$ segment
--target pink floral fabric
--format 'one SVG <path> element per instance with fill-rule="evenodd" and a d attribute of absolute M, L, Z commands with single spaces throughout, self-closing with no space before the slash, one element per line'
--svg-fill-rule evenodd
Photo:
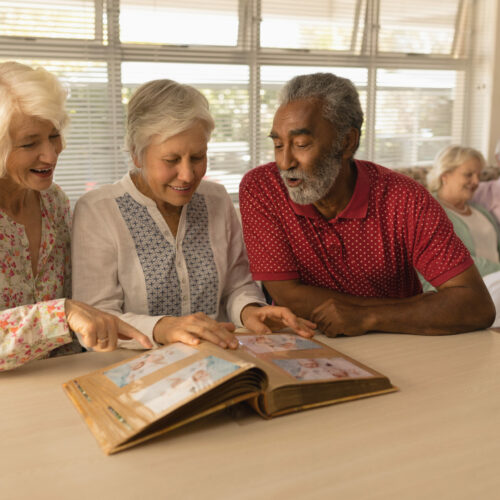
<path fill-rule="evenodd" d="M 59 347 L 74 341 L 65 319 L 63 298 L 68 296 L 71 288 L 70 277 L 70 211 L 68 199 L 58 186 L 53 186 L 41 194 L 42 230 L 37 276 L 33 276 L 27 236 L 23 225 L 16 223 L 0 209 L 0 371 L 14 368 L 23 364 L 30 360 L 48 356 L 50 352 Z"/>

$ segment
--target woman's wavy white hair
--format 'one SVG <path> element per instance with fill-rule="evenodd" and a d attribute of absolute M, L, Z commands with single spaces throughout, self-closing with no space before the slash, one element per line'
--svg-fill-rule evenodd
<path fill-rule="evenodd" d="M 429 171 L 427 175 L 427 186 L 429 191 L 436 192 L 443 186 L 442 177 L 445 173 L 452 171 L 470 159 L 475 159 L 479 161 L 482 169 L 487 165 L 484 157 L 481 152 L 473 148 L 456 145 L 452 145 L 445 148 L 438 153 L 434 161 L 433 166 Z"/>
<path fill-rule="evenodd" d="M 191 86 L 166 79 L 161 79 L 148 82 L 139 87 L 133 95 L 128 104 L 126 146 L 133 158 L 142 165 L 144 152 L 154 138 L 155 142 L 162 142 L 188 129 L 196 123 L 201 122 L 206 130 L 208 142 L 211 133 L 215 126 L 214 121 L 210 113 L 208 101 L 201 92 Z"/>
<path fill-rule="evenodd" d="M 10 127 L 14 116 L 20 114 L 50 121 L 59 132 L 65 145 L 63 131 L 69 121 L 65 106 L 66 104 L 67 92 L 56 76 L 41 67 L 34 68 L 14 61 L 0 63 L 0 177 L 4 176 L 5 172 L 7 159 L 12 149 Z"/>

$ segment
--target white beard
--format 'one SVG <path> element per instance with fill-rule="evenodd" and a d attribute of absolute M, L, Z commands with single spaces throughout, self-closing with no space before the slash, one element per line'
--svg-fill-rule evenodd
<path fill-rule="evenodd" d="M 289 195 L 293 202 L 303 205 L 315 203 L 325 197 L 332 187 L 339 174 L 342 164 L 339 158 L 339 148 L 335 145 L 330 152 L 324 155 L 317 163 L 312 174 L 305 173 L 296 167 L 285 171 L 280 170 L 280 174 L 285 182 Z M 286 179 L 300 179 L 303 181 L 297 187 L 291 187 L 286 183 Z"/>

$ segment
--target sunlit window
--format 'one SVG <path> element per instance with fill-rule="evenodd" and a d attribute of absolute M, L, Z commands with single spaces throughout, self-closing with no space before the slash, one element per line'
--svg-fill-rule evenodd
<path fill-rule="evenodd" d="M 262 9 L 261 42 L 263 47 L 275 47 L 297 49 L 314 49 L 321 50 L 354 51 L 359 50 L 362 38 L 366 2 L 361 1 L 343 0 L 326 1 L 322 0 L 309 0 L 305 2 L 287 2 L 276 0 L 262 0 Z"/>
<path fill-rule="evenodd" d="M 430 163 L 441 149 L 452 142 L 453 122 L 459 112 L 456 108 L 456 89 L 460 89 L 460 80 L 463 75 L 454 71 L 404 70 L 382 70 L 377 71 L 377 99 L 375 133 L 376 140 L 375 157 L 377 161 L 387 166 L 414 165 L 425 165 Z"/>
<path fill-rule="evenodd" d="M 120 37 L 122 42 L 129 43 L 143 43 L 186 45 L 209 45 L 236 46 L 238 37 L 238 0 L 219 0 L 215 2 L 208 2 L 201 0 L 165 1 L 145 0 L 122 0 L 120 8 Z"/>
<path fill-rule="evenodd" d="M 413 0 L 381 0 L 380 9 L 379 51 L 384 52 L 397 52 L 427 54 L 448 54 L 452 52 L 460 3 L 455 0 L 421 0 L 417 3 Z"/>
<path fill-rule="evenodd" d="M 236 201 L 240 179 L 248 169 L 273 159 L 273 148 L 268 136 L 276 109 L 279 89 L 293 75 L 315 72 L 330 72 L 351 79 L 358 89 L 365 116 L 360 147 L 356 156 L 392 167 L 429 165 L 438 150 L 452 142 L 461 142 L 467 132 L 467 83 L 472 81 L 474 67 L 469 63 L 471 23 L 476 3 L 471 0 L 422 0 L 417 4 L 409 0 L 310 0 L 304 3 L 281 0 L 174 0 L 0 0 L 0 52 L 2 60 L 14 59 L 44 66 L 57 74 L 68 87 L 71 125 L 67 135 L 68 145 L 58 164 L 56 178 L 74 202 L 84 191 L 118 180 L 131 165 L 124 149 L 125 105 L 137 86 L 152 79 L 169 78 L 196 86 L 207 96 L 216 124 L 209 147 L 207 178 L 223 184 Z"/>
<path fill-rule="evenodd" d="M 94 39 L 96 35 L 96 6 L 94 0 L 29 0 L 25 1 L 11 0 L 9 1 L 0 1 L 0 36 L 67 38 L 82 39 Z"/>

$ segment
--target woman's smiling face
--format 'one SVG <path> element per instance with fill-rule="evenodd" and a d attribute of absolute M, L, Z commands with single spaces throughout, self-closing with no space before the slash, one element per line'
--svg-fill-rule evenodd
<path fill-rule="evenodd" d="M 472 197 L 479 184 L 479 179 L 482 168 L 480 161 L 475 158 L 469 158 L 455 169 L 442 175 L 443 183 L 443 188 L 445 188 L 448 196 L 459 202 L 465 203 L 469 201 Z"/>
<path fill-rule="evenodd" d="M 181 207 L 190 201 L 206 172 L 207 166 L 207 144 L 209 136 L 202 123 L 198 122 L 186 130 L 162 142 L 152 141 L 143 154 L 142 163 L 134 159 L 135 164 L 141 170 L 140 181 L 140 190 L 158 204 L 167 204 L 177 207 Z"/>
<path fill-rule="evenodd" d="M 9 131 L 12 144 L 12 148 L 6 162 L 6 177 L 23 188 L 41 191 L 49 188 L 52 183 L 54 171 L 59 155 L 63 148 L 62 139 L 59 132 L 50 121 L 24 115 L 14 115 Z"/>

